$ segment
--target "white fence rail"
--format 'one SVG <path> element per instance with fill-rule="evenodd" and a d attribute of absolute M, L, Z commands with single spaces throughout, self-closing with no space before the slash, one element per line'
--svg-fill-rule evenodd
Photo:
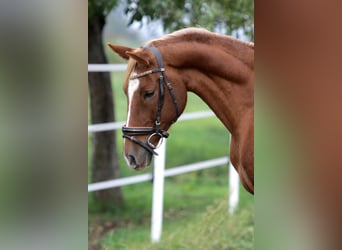
<path fill-rule="evenodd" d="M 125 64 L 88 64 L 88 72 L 112 72 L 125 71 L 127 67 L 127 65 Z"/>
<path fill-rule="evenodd" d="M 239 177 L 227 156 L 186 165 L 165 169 L 166 147 L 165 140 L 157 151 L 159 155 L 154 157 L 154 174 L 144 174 L 112 180 L 88 184 L 88 192 L 97 191 L 117 187 L 148 181 L 153 179 L 153 196 L 152 205 L 151 228 L 151 241 L 156 242 L 160 241 L 162 230 L 163 204 L 164 186 L 164 178 L 170 176 L 182 174 L 203 169 L 210 168 L 222 165 L 229 164 L 229 192 L 228 209 L 230 213 L 233 213 L 237 207 L 239 199 Z M 126 64 L 88 64 L 88 72 L 97 72 L 124 71 L 126 68 Z M 88 131 L 93 133 L 98 132 L 120 129 L 125 122 L 112 122 L 106 123 L 88 125 Z M 185 113 L 177 121 L 183 121 L 204 118 L 214 116 L 213 111 L 199 111 L 201 112 Z"/>
<path fill-rule="evenodd" d="M 222 158 L 217 158 L 196 163 L 174 167 L 170 169 L 166 169 L 164 172 L 164 177 L 168 177 L 187 173 L 204 169 L 215 167 L 222 165 L 225 165 L 229 163 L 229 157 L 220 157 Z M 150 173 L 146 174 L 142 174 L 134 176 L 111 180 L 101 182 L 93 183 L 88 185 L 88 192 L 90 192 L 108 189 L 142 182 L 149 181 L 153 179 L 153 174 Z M 160 159 L 164 157 L 159 157 L 154 160 Z M 159 166 L 161 164 L 155 163 L 156 166 Z"/>

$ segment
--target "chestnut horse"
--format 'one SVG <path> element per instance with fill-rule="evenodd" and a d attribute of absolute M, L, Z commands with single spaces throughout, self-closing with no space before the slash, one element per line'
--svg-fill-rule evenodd
<path fill-rule="evenodd" d="M 231 37 L 217 34 L 198 28 L 187 28 L 148 42 L 143 48 L 131 48 L 123 46 L 108 44 L 115 52 L 128 61 L 127 73 L 123 88 L 127 97 L 128 109 L 127 123 L 123 128 L 125 160 L 130 167 L 137 170 L 143 169 L 150 164 L 152 156 L 163 138 L 169 137 L 167 131 L 183 112 L 187 99 L 187 91 L 194 92 L 207 104 L 230 132 L 232 136 L 231 140 L 230 155 L 231 162 L 239 174 L 241 182 L 247 191 L 254 194 L 254 59 L 254 44 L 240 41 Z"/>

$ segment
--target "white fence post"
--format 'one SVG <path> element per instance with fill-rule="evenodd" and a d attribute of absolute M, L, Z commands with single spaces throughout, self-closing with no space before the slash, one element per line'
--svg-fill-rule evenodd
<path fill-rule="evenodd" d="M 238 205 L 239 199 L 239 176 L 237 172 L 231 162 L 230 160 L 229 163 L 229 194 L 228 205 L 229 209 L 228 209 L 230 214 L 234 213 Z M 229 140 L 231 144 L 231 134 L 229 134 Z"/>
<path fill-rule="evenodd" d="M 166 140 L 164 140 L 161 145 L 156 151 L 159 155 L 154 158 L 153 191 L 152 207 L 151 226 L 151 240 L 153 243 L 161 241 L 160 240 L 162 232 L 163 210 L 164 183 L 165 158 L 166 152 Z"/>

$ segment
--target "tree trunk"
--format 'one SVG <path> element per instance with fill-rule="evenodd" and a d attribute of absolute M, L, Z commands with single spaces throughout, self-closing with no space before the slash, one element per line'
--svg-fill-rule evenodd
<path fill-rule="evenodd" d="M 96 182 L 105 180 L 118 178 L 120 175 L 120 171 L 116 147 L 116 135 L 115 131 L 107 131 L 105 132 L 97 132 L 92 134 L 92 150 L 92 182 Z M 88 78 L 91 112 L 91 120 L 92 124 L 97 123 L 110 122 L 114 121 L 114 110 L 113 95 L 110 76 L 109 72 L 88 72 Z M 107 62 L 103 47 L 102 34 L 103 28 L 105 24 L 105 16 L 97 15 L 88 20 L 88 63 L 99 63 L 103 64 Z M 120 188 L 116 188 L 93 192 L 93 199 L 104 208 L 115 205 L 123 205 L 123 200 L 122 193 Z"/>

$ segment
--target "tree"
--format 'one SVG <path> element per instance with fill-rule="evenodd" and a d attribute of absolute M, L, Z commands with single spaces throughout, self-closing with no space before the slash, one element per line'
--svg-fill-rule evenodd
<path fill-rule="evenodd" d="M 108 131 L 104 132 L 92 133 L 92 143 L 93 147 L 91 164 L 92 168 L 92 182 L 102 181 L 119 177 L 120 171 L 116 147 L 116 136 L 115 131 Z M 117 3 L 117 0 L 88 0 L 88 63 L 94 63 L 103 64 L 108 62 L 104 52 L 102 36 L 103 29 L 105 24 L 106 16 Z M 94 72 L 88 73 L 91 117 L 91 122 L 96 123 L 111 122 L 115 120 L 114 112 L 113 93 L 110 76 L 108 72 Z M 102 205 L 103 210 L 109 207 L 113 204 L 122 205 L 123 199 L 120 187 L 112 189 L 97 191 L 93 193 L 93 197 L 96 202 Z"/>
<path fill-rule="evenodd" d="M 244 33 L 250 40 L 254 40 L 254 0 L 146 0 L 142 1 L 136 0 L 127 0 L 126 14 L 131 15 L 130 24 L 136 21 L 142 23 L 144 16 L 148 21 L 161 20 L 165 31 L 173 31 L 182 28 L 192 26 L 201 26 L 213 31 L 218 31 L 227 34 L 231 34 L 235 33 L 239 37 L 239 31 Z"/>

